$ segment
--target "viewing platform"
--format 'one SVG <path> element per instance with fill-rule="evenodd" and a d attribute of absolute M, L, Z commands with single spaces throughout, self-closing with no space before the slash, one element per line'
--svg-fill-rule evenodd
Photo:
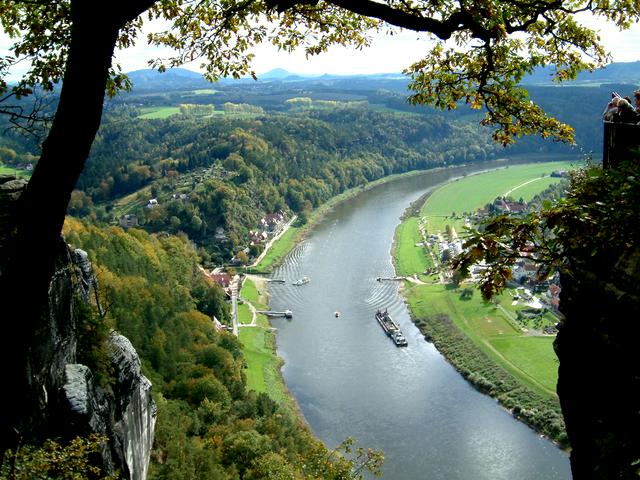
<path fill-rule="evenodd" d="M 603 127 L 604 136 L 603 141 L 603 157 L 602 164 L 604 169 L 615 168 L 621 162 L 634 159 L 638 160 L 640 156 L 639 152 L 640 148 L 640 125 L 636 124 L 622 123 L 603 121 Z"/>

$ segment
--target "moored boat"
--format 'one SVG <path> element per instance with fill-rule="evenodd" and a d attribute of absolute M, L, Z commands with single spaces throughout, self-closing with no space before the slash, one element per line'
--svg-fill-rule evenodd
<path fill-rule="evenodd" d="M 379 310 L 376 313 L 375 317 L 378 322 L 385 332 L 392 340 L 397 346 L 407 346 L 408 342 L 401 331 L 399 326 L 392 318 L 389 314 L 387 310 L 383 311 Z"/>

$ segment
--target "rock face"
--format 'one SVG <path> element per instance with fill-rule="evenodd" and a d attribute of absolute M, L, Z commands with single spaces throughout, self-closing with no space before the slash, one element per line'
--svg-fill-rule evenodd
<path fill-rule="evenodd" d="M 119 478 L 139 480 L 146 478 L 155 425 L 156 407 L 151 396 L 151 382 L 140 372 L 140 360 L 129 340 L 113 331 L 108 338 L 109 359 L 114 373 L 114 381 L 107 387 L 97 386 L 90 368 L 77 362 L 78 329 L 82 311 L 95 293 L 96 282 L 87 253 L 81 250 L 73 250 L 60 238 L 54 275 L 49 285 L 48 302 L 33 335 L 29 348 L 24 373 L 27 391 L 21 413 L 13 420 L 16 432 L 22 443 L 34 443 L 46 438 L 58 438 L 64 441 L 94 433 L 104 434 L 108 439 L 102 450 L 103 473 L 118 473 Z M 15 223 L 16 203 L 26 185 L 25 181 L 9 176 L 0 176 L 0 275 L 6 261 Z M 19 316 L 7 320 L 20 321 Z"/>
<path fill-rule="evenodd" d="M 146 478 L 150 452 L 152 447 L 156 414 L 156 407 L 151 396 L 151 382 L 141 374 L 139 357 L 128 339 L 115 332 L 110 333 L 108 340 L 109 359 L 114 371 L 114 382 L 108 389 L 97 386 L 90 368 L 76 362 L 77 339 L 76 335 L 78 302 L 87 302 L 96 284 L 86 252 L 80 250 L 70 251 L 66 245 L 61 244 L 60 264 L 50 288 L 48 310 L 40 326 L 29 360 L 33 391 L 38 393 L 33 416 L 28 423 L 34 438 L 51 436 L 69 439 L 79 435 L 101 433 L 109 439 L 102 452 L 103 469 L 107 473 L 119 472 L 119 478 L 138 480 Z"/>
<path fill-rule="evenodd" d="M 561 308 L 566 317 L 558 333 L 555 346 L 560 361 L 558 391 L 569 438 L 572 445 L 571 463 L 574 480 L 588 479 L 593 480 L 637 478 L 638 460 L 640 456 L 640 359 L 638 344 L 640 336 L 640 250 L 637 246 L 621 255 L 615 264 L 600 265 L 596 262 L 578 263 L 572 266 L 574 276 L 562 275 Z"/>
<path fill-rule="evenodd" d="M 63 387 L 64 397 L 69 410 L 65 417 L 67 425 L 71 425 L 70 430 L 84 434 L 95 432 L 105 434 L 110 440 L 109 446 L 102 451 L 105 470 L 111 472 L 119 470 L 121 478 L 140 480 L 146 478 L 149 456 L 152 447 L 156 413 L 155 405 L 151 397 L 151 383 L 140 373 L 140 361 L 134 348 L 126 337 L 112 332 L 108 340 L 111 361 L 115 371 L 114 391 L 110 394 L 95 387 L 90 369 L 82 364 L 66 364 L 65 369 L 65 383 Z"/>

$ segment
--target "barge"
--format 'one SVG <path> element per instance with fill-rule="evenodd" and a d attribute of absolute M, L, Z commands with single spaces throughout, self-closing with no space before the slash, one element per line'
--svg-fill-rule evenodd
<path fill-rule="evenodd" d="M 378 322 L 382 328 L 385 332 L 392 340 L 398 347 L 407 346 L 408 342 L 401 331 L 397 323 L 392 319 L 387 310 L 383 311 L 379 310 L 376 313 L 375 317 Z"/>

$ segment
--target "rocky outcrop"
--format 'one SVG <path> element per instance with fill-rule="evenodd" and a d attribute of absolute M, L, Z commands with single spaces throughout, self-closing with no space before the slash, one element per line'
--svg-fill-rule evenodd
<path fill-rule="evenodd" d="M 139 480 L 146 478 L 155 425 L 156 408 L 151 396 L 151 382 L 140 372 L 140 361 L 134 348 L 126 338 L 113 331 L 109 336 L 107 348 L 114 381 L 98 385 L 90 368 L 78 362 L 78 328 L 83 311 L 95 292 L 96 282 L 87 253 L 81 250 L 73 250 L 61 239 L 59 243 L 54 275 L 49 285 L 48 301 L 34 331 L 28 349 L 24 374 L 27 392 L 23 399 L 25 404 L 13 424 L 21 443 L 36 443 L 46 438 L 58 438 L 64 441 L 94 433 L 104 434 L 109 439 L 102 449 L 102 465 L 104 474 L 117 473 L 119 478 Z M 7 258 L 16 211 L 15 204 L 26 182 L 0 175 L 0 274 Z M 18 315 L 7 321 L 21 321 Z"/>
<path fill-rule="evenodd" d="M 555 346 L 560 363 L 559 370 L 558 392 L 572 449 L 571 456 L 572 473 L 575 480 L 595 480 L 636 478 L 640 456 L 640 352 L 638 345 L 640 334 L 640 248 L 636 247 L 622 253 L 614 264 L 599 262 L 595 259 L 585 262 L 574 261 L 572 268 L 573 275 L 562 275 L 561 308 L 566 317 L 558 333 Z"/>
<path fill-rule="evenodd" d="M 69 410 L 65 418 L 70 431 L 82 434 L 99 433 L 106 435 L 110 440 L 108 446 L 102 451 L 105 470 L 109 472 L 119 471 L 121 478 L 140 480 L 146 478 L 149 456 L 152 447 L 156 413 L 155 405 L 151 397 L 151 383 L 140 373 L 140 361 L 135 350 L 127 338 L 113 331 L 108 340 L 111 363 L 114 368 L 113 392 L 107 392 L 95 386 L 90 369 L 80 364 L 66 364 L 65 369 L 65 383 L 63 387 L 64 396 Z"/>

